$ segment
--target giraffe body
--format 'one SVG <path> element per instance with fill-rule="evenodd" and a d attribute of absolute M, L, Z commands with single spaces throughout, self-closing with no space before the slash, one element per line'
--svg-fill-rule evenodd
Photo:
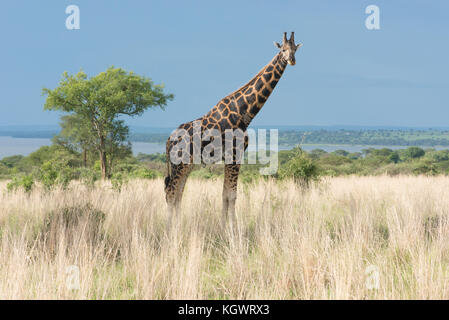
<path fill-rule="evenodd" d="M 165 187 L 166 199 L 170 212 L 179 211 L 182 195 L 187 178 L 193 168 L 195 147 L 201 156 L 210 142 L 200 138 L 208 135 L 208 130 L 216 130 L 221 136 L 222 159 L 215 160 L 225 160 L 225 166 L 223 192 L 223 219 L 225 223 L 229 217 L 234 220 L 235 210 L 235 203 L 237 196 L 237 184 L 241 158 L 248 145 L 246 131 L 250 123 L 261 109 L 277 84 L 288 64 L 294 64 L 294 51 L 292 56 L 286 56 L 285 50 L 280 52 L 254 77 L 248 83 L 219 101 L 207 114 L 193 121 L 182 124 L 177 128 L 178 132 L 183 132 L 175 137 L 171 136 L 168 140 L 166 145 L 168 174 L 165 180 Z M 188 160 L 180 163 L 175 163 L 171 160 L 173 154 L 181 153 L 182 141 L 189 144 Z M 285 32 L 283 46 L 294 46 L 295 50 L 301 45 L 294 45 L 293 32 L 290 40 L 286 40 Z M 238 131 L 244 133 L 239 135 L 231 136 L 225 134 L 230 131 Z M 226 150 L 227 143 L 232 143 L 232 149 Z M 226 151 L 230 157 L 225 159 Z"/>

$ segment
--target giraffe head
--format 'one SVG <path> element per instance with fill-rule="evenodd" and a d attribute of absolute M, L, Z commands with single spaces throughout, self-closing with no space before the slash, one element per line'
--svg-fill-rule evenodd
<path fill-rule="evenodd" d="M 301 42 L 300 44 L 295 45 L 294 38 L 294 32 L 291 33 L 291 36 L 289 40 L 287 40 L 287 34 L 288 33 L 284 32 L 283 41 L 281 46 L 278 42 L 274 42 L 275 46 L 281 50 L 281 56 L 285 61 L 291 65 L 295 65 L 296 61 L 295 60 L 295 54 L 298 48 L 302 46 Z"/>

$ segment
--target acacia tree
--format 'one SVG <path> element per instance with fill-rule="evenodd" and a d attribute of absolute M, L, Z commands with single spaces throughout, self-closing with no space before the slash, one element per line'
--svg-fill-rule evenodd
<path fill-rule="evenodd" d="M 128 156 L 132 155 L 131 143 L 126 141 L 128 137 L 129 133 L 129 128 L 125 125 L 123 120 L 115 120 L 112 127 L 113 129 L 109 134 L 106 140 L 106 154 L 108 154 L 108 161 L 107 165 L 110 170 L 112 170 L 114 160 L 126 158 Z"/>
<path fill-rule="evenodd" d="M 76 114 L 70 114 L 61 117 L 60 125 L 61 127 L 59 134 L 53 137 L 53 143 L 60 145 L 71 151 L 82 153 L 83 163 L 86 168 L 88 163 L 88 158 L 93 159 L 95 158 L 94 154 L 96 153 L 95 143 L 97 134 L 91 130 L 91 128 Z M 107 167 L 111 172 L 114 160 L 124 158 L 132 154 L 131 146 L 130 142 L 126 142 L 129 134 L 129 128 L 125 126 L 123 120 L 114 120 L 111 130 L 108 134 L 105 140 L 106 141 Z"/>
<path fill-rule="evenodd" d="M 151 79 L 137 75 L 119 68 L 110 67 L 106 71 L 88 79 L 87 75 L 82 70 L 75 75 L 70 75 L 65 71 L 58 87 L 52 90 L 47 88 L 43 88 L 43 94 L 47 96 L 44 109 L 49 110 L 62 111 L 76 116 L 76 121 L 80 121 L 80 126 L 84 131 L 92 134 L 91 142 L 99 156 L 102 174 L 102 178 L 107 178 L 109 174 L 108 158 L 111 157 L 111 150 L 116 150 L 122 146 L 128 135 L 128 129 L 119 118 L 124 115 L 133 117 L 142 115 L 144 111 L 151 107 L 159 107 L 164 109 L 168 101 L 173 99 L 173 95 L 164 93 L 162 85 L 155 85 Z"/>
<path fill-rule="evenodd" d="M 54 144 L 60 145 L 72 151 L 81 152 L 83 159 L 83 163 L 86 168 L 88 160 L 88 154 L 92 154 L 95 150 L 95 139 L 96 135 L 79 115 L 75 114 L 63 115 L 60 122 L 61 130 L 58 135 L 54 136 L 52 140 Z"/>

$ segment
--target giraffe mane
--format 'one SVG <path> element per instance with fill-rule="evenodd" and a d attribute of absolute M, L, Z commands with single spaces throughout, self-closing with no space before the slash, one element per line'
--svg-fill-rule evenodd
<path fill-rule="evenodd" d="M 230 99 L 231 97 L 232 96 L 238 92 L 242 91 L 254 83 L 257 78 L 261 76 L 262 72 L 263 73 L 270 63 L 266 65 L 254 76 L 254 77 L 245 84 L 236 90 L 227 95 L 226 97 L 222 99 L 222 100 L 226 98 Z M 273 59 L 273 60 L 275 59 L 277 55 Z"/>

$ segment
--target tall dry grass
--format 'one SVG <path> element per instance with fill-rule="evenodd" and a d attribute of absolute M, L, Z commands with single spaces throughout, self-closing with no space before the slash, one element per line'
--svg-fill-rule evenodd
<path fill-rule="evenodd" d="M 291 182 L 260 181 L 254 184 L 239 186 L 237 230 L 221 229 L 221 181 L 189 180 L 184 197 L 182 213 L 170 234 L 166 233 L 166 213 L 162 181 L 133 181 L 117 193 L 106 183 L 90 189 L 78 183 L 72 184 L 69 189 L 49 192 L 37 189 L 28 194 L 22 192 L 6 193 L 6 183 L 0 183 L 0 299 L 288 299 L 449 299 L 449 177 L 358 177 L 332 178 L 304 192 Z M 72 265 L 79 269 L 79 289 L 71 289 L 67 282 L 71 275 Z M 378 287 L 370 288 L 370 282 L 378 271 Z"/>

